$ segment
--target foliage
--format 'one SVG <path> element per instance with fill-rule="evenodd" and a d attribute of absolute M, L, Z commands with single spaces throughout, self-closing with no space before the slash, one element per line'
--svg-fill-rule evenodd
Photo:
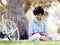
<path fill-rule="evenodd" d="M 0 0 L 0 11 L 3 11 L 4 10 L 6 6 L 7 0 Z M 4 1 L 4 2 L 3 3 L 3 1 Z"/>
<path fill-rule="evenodd" d="M 50 3 L 53 1 L 51 0 L 30 0 L 30 1 L 33 6 L 38 5 L 40 5 L 44 7 L 49 7 L 50 6 L 49 2 Z"/>
<path fill-rule="evenodd" d="M 27 12 L 31 7 L 31 2 L 28 0 L 24 0 L 23 3 L 24 8 L 25 10 L 24 9 L 25 13 L 27 13 Z"/>

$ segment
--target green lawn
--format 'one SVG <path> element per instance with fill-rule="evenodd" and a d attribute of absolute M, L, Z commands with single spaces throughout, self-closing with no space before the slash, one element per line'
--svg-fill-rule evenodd
<path fill-rule="evenodd" d="M 60 41 L 30 41 L 26 40 L 14 41 L 2 40 L 0 40 L 0 45 L 60 45 Z"/>

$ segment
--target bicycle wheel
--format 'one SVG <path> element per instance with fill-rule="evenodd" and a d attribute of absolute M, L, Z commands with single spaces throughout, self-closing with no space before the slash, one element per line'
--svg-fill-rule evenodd
<path fill-rule="evenodd" d="M 13 21 L 9 20 L 7 20 L 6 23 L 6 33 L 8 36 L 10 40 L 19 40 L 20 38 L 19 30 L 18 29 L 16 25 Z"/>

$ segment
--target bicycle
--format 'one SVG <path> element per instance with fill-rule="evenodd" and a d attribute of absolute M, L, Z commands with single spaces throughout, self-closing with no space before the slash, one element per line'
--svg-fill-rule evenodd
<path fill-rule="evenodd" d="M 18 28 L 14 22 L 12 20 L 8 19 L 6 19 L 8 20 L 4 19 L 4 16 L 6 12 L 2 12 L 0 15 L 2 16 L 2 23 L 0 24 L 2 27 L 2 33 L 10 40 L 19 40 L 20 38 L 20 36 Z"/>

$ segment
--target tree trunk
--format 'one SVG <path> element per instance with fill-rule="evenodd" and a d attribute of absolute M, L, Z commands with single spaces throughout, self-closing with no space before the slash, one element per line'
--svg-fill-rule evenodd
<path fill-rule="evenodd" d="M 23 0 L 8 0 L 8 4 L 7 7 L 10 20 L 11 19 L 17 24 L 20 34 L 20 39 L 27 39 L 28 37 L 27 33 L 28 29 L 28 22 L 24 12 L 23 5 Z"/>

